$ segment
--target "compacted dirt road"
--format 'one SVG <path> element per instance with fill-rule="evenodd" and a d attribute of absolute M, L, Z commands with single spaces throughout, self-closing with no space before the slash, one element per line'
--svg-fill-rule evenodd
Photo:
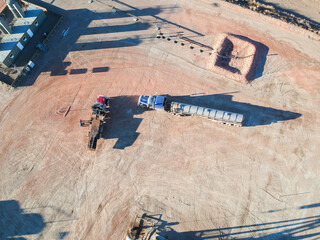
<path fill-rule="evenodd" d="M 0 239 L 19 237 L 23 239 L 123 239 L 136 214 L 145 213 L 158 217 L 158 231 L 161 236 L 172 239 L 319 239 L 320 123 L 320 36 L 285 23 L 221 1 L 194 0 L 156 1 L 111 1 L 57 0 L 42 2 L 44 6 L 64 14 L 65 18 L 50 43 L 48 52 L 40 58 L 34 71 L 25 82 L 26 86 L 11 90 L 1 86 L 0 121 L 0 214 Z M 240 128 L 221 125 L 203 118 L 171 116 L 167 113 L 137 109 L 136 104 L 139 94 L 155 94 L 168 94 L 175 100 L 245 114 L 244 126 Z M 79 119 L 90 119 L 91 105 L 100 93 L 110 97 L 111 114 L 95 152 L 87 151 L 87 129 L 79 127 Z M 212 62 L 213 66 L 207 66 L 216 50 L 211 50 L 222 36 L 230 36 L 231 42 L 226 45 L 228 54 L 238 54 L 232 61 Z M 234 74 L 250 68 L 251 73 L 247 84 L 235 80 Z M 184 40 L 181 36 L 199 42 L 202 46 Z M 251 56 L 240 55 L 249 52 Z"/>

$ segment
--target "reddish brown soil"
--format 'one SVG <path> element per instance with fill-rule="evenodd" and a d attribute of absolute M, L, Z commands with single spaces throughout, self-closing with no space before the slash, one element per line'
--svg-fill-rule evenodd
<path fill-rule="evenodd" d="M 137 213 L 144 212 L 161 216 L 161 233 L 171 239 L 260 238 L 305 238 L 312 235 L 318 238 L 319 183 L 320 129 L 319 92 L 320 40 L 311 33 L 221 1 L 192 0 L 188 1 L 94 1 L 56 0 L 53 4 L 65 10 L 66 17 L 45 55 L 40 60 L 28 81 L 36 80 L 29 86 L 11 90 L 1 87 L 0 115 L 0 203 L 10 200 L 16 201 L 25 214 L 34 214 L 30 232 L 18 230 L 21 225 L 21 215 L 6 216 L 11 228 L 0 228 L 0 238 L 55 239 L 123 239 Z M 201 118 L 172 116 L 167 113 L 137 109 L 136 102 L 139 94 L 154 94 L 155 92 L 167 94 L 178 99 L 214 108 L 245 113 L 246 121 L 242 128 L 219 125 Z M 230 79 L 230 73 L 207 69 L 211 51 L 174 37 L 170 40 L 157 38 L 156 25 L 166 37 L 180 34 L 207 46 L 213 46 L 218 36 L 226 33 L 241 57 L 259 50 L 250 40 L 269 48 L 264 56 L 229 61 L 231 66 L 239 69 L 246 80 L 256 62 L 255 74 L 247 85 Z M 79 127 L 79 119 L 89 119 L 91 112 L 91 105 L 100 93 L 110 97 L 111 117 L 94 153 L 87 150 L 87 129 Z M 139 24 L 135 25 L 134 17 L 112 12 L 112 8 L 103 3 L 111 4 L 126 12 L 139 15 Z M 73 74 L 77 69 L 88 69 L 83 73 Z M 95 68 L 105 68 L 103 72 L 94 72 Z M 63 112 L 71 106 L 69 113 L 65 117 Z M 68 29 L 68 36 L 61 33 Z"/>

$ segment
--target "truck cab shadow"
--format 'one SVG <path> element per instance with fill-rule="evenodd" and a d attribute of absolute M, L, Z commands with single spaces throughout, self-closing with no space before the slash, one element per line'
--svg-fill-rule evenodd
<path fill-rule="evenodd" d="M 137 101 L 139 96 L 118 96 L 116 97 L 110 97 L 110 118 L 107 120 L 101 136 L 104 139 L 117 139 L 117 140 L 113 147 L 115 149 L 124 149 L 132 145 L 138 137 L 140 133 L 136 132 L 142 120 L 142 118 L 135 117 L 143 112 L 137 108 Z"/>
<path fill-rule="evenodd" d="M 237 102 L 232 100 L 233 96 L 231 93 L 225 93 L 221 94 L 199 95 L 168 96 L 167 97 L 168 101 L 174 101 L 216 109 L 231 112 L 244 114 L 244 118 L 243 127 L 250 127 L 262 125 L 268 125 L 273 123 L 277 123 L 283 121 L 291 120 L 299 118 L 301 115 L 300 113 L 272 108 L 255 105 L 249 103 Z"/>

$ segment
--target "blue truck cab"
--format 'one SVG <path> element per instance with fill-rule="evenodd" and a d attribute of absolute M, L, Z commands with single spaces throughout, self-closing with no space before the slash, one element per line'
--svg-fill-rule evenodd
<path fill-rule="evenodd" d="M 160 95 L 155 94 L 155 95 L 146 96 L 144 95 L 140 95 L 137 105 L 140 107 L 162 111 L 164 111 L 164 107 L 166 102 L 166 96 Z"/>

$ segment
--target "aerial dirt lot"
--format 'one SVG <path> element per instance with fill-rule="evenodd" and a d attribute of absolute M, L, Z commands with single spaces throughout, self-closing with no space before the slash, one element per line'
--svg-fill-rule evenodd
<path fill-rule="evenodd" d="M 281 1 L 273 0 L 257 0 L 257 2 L 269 4 L 282 9 L 288 12 L 293 12 L 299 15 L 319 23 L 320 21 L 320 0 L 299 0 L 301 1 L 293 0 L 285 0 Z"/>
<path fill-rule="evenodd" d="M 163 0 L 115 1 L 101 0 L 90 3 L 86 0 L 33 1 L 64 15 L 64 19 L 48 46 L 49 51 L 39 59 L 34 70 L 19 88 L 9 89 L 3 85 L 0 89 L 0 239 L 124 239 L 136 214 L 146 213 L 158 219 L 157 230 L 162 237 L 172 239 L 319 239 L 320 213 L 320 36 L 289 24 L 222 1 L 214 0 Z M 169 95 L 178 101 L 245 114 L 244 127 L 234 127 L 218 124 L 203 118 L 174 116 L 165 112 L 147 111 L 136 107 L 139 94 L 149 95 L 156 93 Z M 79 119 L 90 119 L 92 104 L 100 93 L 110 97 L 111 114 L 95 152 L 87 150 L 87 128 L 79 127 Z M 229 36 L 227 54 L 238 55 L 229 62 L 214 60 L 212 68 L 207 64 L 216 52 L 213 48 L 221 36 Z M 308 6 L 313 15 L 319 1 L 310 0 Z M 184 40 L 181 35 L 206 46 L 200 46 Z M 243 68 L 251 75 L 240 75 L 241 81 L 236 81 Z"/>

